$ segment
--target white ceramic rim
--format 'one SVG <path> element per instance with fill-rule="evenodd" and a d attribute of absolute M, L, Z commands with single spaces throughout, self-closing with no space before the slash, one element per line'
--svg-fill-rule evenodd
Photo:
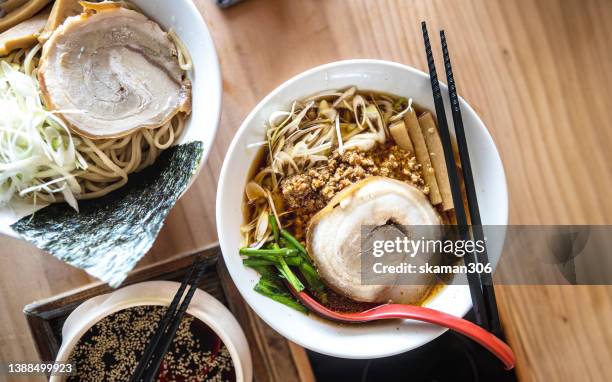
<path fill-rule="evenodd" d="M 217 52 L 210 32 L 199 10 L 191 0 L 177 0 L 170 2 L 162 0 L 153 1 L 149 0 L 130 0 L 136 5 L 140 7 L 147 16 L 161 25 L 164 30 L 174 29 L 188 47 L 194 60 L 194 69 L 188 74 L 193 83 L 192 94 L 192 113 L 187 119 L 185 129 L 180 139 L 176 144 L 180 144 L 199 140 L 203 142 L 203 154 L 198 166 L 188 185 L 180 196 L 182 197 L 193 184 L 208 158 L 218 130 L 221 114 L 223 89 L 221 72 Z M 9 209 L 14 206 L 32 211 L 26 204 L 19 202 L 11 202 L 10 206 L 0 207 L 0 233 L 15 238 L 21 237 L 9 226 L 20 218 L 29 215 L 11 213 Z M 206 78 L 200 85 L 199 79 L 200 73 Z"/>
<path fill-rule="evenodd" d="M 55 362 L 66 362 L 73 348 L 88 330 L 103 318 L 122 310 L 133 307 L 151 305 L 168 307 L 181 283 L 169 281 L 150 281 L 135 284 L 119 289 L 113 292 L 95 297 L 79 305 L 67 319 L 62 329 L 63 340 Z M 252 378 L 252 361 L 247 341 L 242 329 L 230 311 L 211 295 L 201 289 L 197 289 L 187 312 L 207 325 L 216 333 L 228 349 L 235 369 L 237 382 L 250 382 Z M 96 309 L 96 306 L 90 307 L 91 303 L 100 302 L 104 303 L 112 298 L 113 294 L 120 291 L 125 294 L 140 288 L 154 290 L 164 290 L 162 295 L 116 301 L 108 308 L 93 315 L 88 315 L 83 323 L 77 321 L 83 317 L 74 317 L 81 314 L 85 317 L 90 309 Z M 236 344 L 233 337 L 238 334 L 230 335 L 223 327 L 224 325 L 239 329 L 239 340 L 242 344 Z M 205 309 L 216 310 L 222 313 L 218 316 L 203 310 Z M 50 381 L 63 381 L 62 376 L 53 376 Z M 246 355 L 240 355 L 239 346 L 246 347 L 242 350 Z M 71 329 L 74 334 L 67 333 L 67 329 Z M 70 341 L 66 342 L 66 336 L 70 336 Z M 199 306 L 205 307 L 202 310 Z"/>
<path fill-rule="evenodd" d="M 219 239 L 226 264 L 233 280 L 243 276 L 239 274 L 240 270 L 233 267 L 231 257 L 237 255 L 238 248 L 230 248 L 230 243 L 226 243 L 224 231 L 225 223 L 224 208 L 226 196 L 224 192 L 228 178 L 237 175 L 228 173 L 229 162 L 242 136 L 246 134 L 253 120 L 262 108 L 279 93 L 305 78 L 319 72 L 323 72 L 344 66 L 375 65 L 403 70 L 429 81 L 429 76 L 425 73 L 414 68 L 398 63 L 380 60 L 363 59 L 334 62 L 316 67 L 297 75 L 285 82 L 270 93 L 249 113 L 234 137 L 227 152 L 220 176 L 217 194 L 216 209 L 216 215 Z M 300 330 L 290 330 L 278 325 L 276 318 L 267 313 L 257 302 L 256 292 L 242 287 L 239 282 L 234 281 L 242 295 L 253 310 L 269 325 L 290 340 L 304 347 L 320 353 L 343 358 L 375 358 L 389 356 L 411 350 L 431 341 L 444 333 L 447 329 L 438 327 L 435 334 L 429 334 L 428 338 L 415 346 L 398 347 L 391 349 L 378 348 L 374 350 L 370 347 L 358 350 L 342 351 L 329 350 L 325 343 L 318 343 L 313 339 L 300 335 Z M 481 130 L 484 135 L 484 144 L 493 148 L 496 169 L 500 171 L 501 178 L 498 183 L 497 198 L 500 202 L 498 215 L 495 223 L 484 221 L 485 224 L 495 224 L 506 225 L 508 220 L 508 195 L 505 174 L 499 153 L 490 134 L 482 121 L 470 105 L 460 97 L 460 102 L 464 119 L 470 114 L 475 120 L 476 128 Z M 437 295 L 432 299 L 433 303 L 443 294 L 449 294 L 458 293 L 469 298 L 469 289 L 467 285 L 452 285 L 445 288 L 444 292 Z M 471 300 L 461 308 L 463 316 L 471 309 Z M 446 85 L 441 83 L 442 94 L 448 94 L 448 89 Z M 412 326 L 431 325 L 411 322 Z M 393 330 L 393 325 L 389 323 L 389 330 Z M 452 119 L 448 120 L 452 129 Z M 303 98 L 312 94 L 303 94 Z M 287 310 L 288 315 L 292 314 Z"/>

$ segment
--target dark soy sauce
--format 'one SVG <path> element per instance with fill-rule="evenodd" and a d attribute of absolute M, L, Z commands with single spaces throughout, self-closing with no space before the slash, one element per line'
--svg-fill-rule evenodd
<path fill-rule="evenodd" d="M 75 347 L 69 359 L 75 366 L 76 373 L 66 380 L 71 381 L 128 381 L 158 323 L 166 312 L 166 307 L 158 306 L 140 306 L 125 309 L 107 316 L 97 323 L 84 334 Z M 174 339 L 160 367 L 157 381 L 164 382 L 175 381 L 179 382 L 198 381 L 221 381 L 236 382 L 235 368 L 228 349 L 216 333 L 205 323 L 186 313 Z"/>

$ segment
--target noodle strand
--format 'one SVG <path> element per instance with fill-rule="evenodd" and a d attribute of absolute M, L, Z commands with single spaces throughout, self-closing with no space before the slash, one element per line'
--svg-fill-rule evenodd
<path fill-rule="evenodd" d="M 144 128 L 123 137 L 112 139 L 91 140 L 85 137 L 74 136 L 75 148 L 87 164 L 87 170 L 77 170 L 73 174 L 81 189 L 82 193 L 75 195 L 76 199 L 91 199 L 103 196 L 125 185 L 129 174 L 139 171 L 153 164 L 162 151 L 173 145 L 184 129 L 186 117 L 185 113 L 178 113 L 167 123 L 154 129 Z M 36 79 L 38 69 L 39 57 L 42 45 L 38 44 L 32 48 L 16 50 L 6 57 L 0 57 L 0 60 L 19 67 L 19 70 Z M 175 39 L 182 65 L 190 66 L 191 62 L 188 54 L 183 51 L 183 44 Z M 32 193 L 30 197 L 37 197 L 48 202 L 59 202 L 63 201 L 62 195 L 57 194 L 52 197 L 41 193 Z"/>
<path fill-rule="evenodd" d="M 185 127 L 186 113 L 178 113 L 167 123 L 156 128 L 143 128 L 121 138 L 93 140 L 74 134 L 73 139 L 77 155 L 81 162 L 81 166 L 68 175 L 74 176 L 71 182 L 76 181 L 81 188 L 81 192 L 75 195 L 76 199 L 91 199 L 103 196 L 121 187 L 127 183 L 129 174 L 139 171 L 153 164 L 162 151 L 173 145 L 181 135 Z M 34 47 L 15 50 L 0 60 L 19 68 L 20 71 L 33 78 L 38 83 L 37 76 L 42 44 L 38 44 Z M 170 30 L 167 35 L 173 42 L 176 47 L 179 66 L 185 71 L 190 71 L 193 67 L 193 62 L 186 46 L 174 31 Z M 63 201 L 61 194 L 32 192 L 25 196 L 34 201 L 38 198 L 48 202 L 59 202 Z M 135 10 L 142 13 L 140 9 L 129 1 L 119 1 L 123 7 Z M 13 139 L 18 139 L 16 134 Z"/>

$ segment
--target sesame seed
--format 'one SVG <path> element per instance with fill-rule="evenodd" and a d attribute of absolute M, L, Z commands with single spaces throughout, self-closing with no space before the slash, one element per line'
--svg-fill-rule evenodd
<path fill-rule="evenodd" d="M 128 381 L 136 367 L 149 340 L 155 331 L 167 308 L 160 306 L 138 306 L 119 311 L 104 318 L 87 331 L 77 344 L 69 358 L 69 362 L 75 364 L 76 375 L 69 377 L 67 381 Z M 162 362 L 157 381 L 207 381 L 212 382 L 235 381 L 235 372 L 229 351 L 217 335 L 204 323 L 190 315 L 186 314 L 180 324 L 175 337 Z"/>

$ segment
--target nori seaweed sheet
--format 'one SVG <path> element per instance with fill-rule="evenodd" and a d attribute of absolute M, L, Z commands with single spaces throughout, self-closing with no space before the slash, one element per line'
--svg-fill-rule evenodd
<path fill-rule="evenodd" d="M 79 213 L 75 211 L 65 203 L 54 204 L 38 211 L 32 216 L 23 218 L 11 227 L 25 239 L 59 259 L 83 270 L 116 288 L 151 247 L 161 229 L 164 220 L 179 197 L 188 185 L 197 168 L 202 157 L 202 142 L 192 142 L 181 145 L 172 147 L 162 152 L 154 164 L 137 173 L 130 175 L 128 183 L 123 187 L 103 197 L 91 200 L 79 201 Z"/>

